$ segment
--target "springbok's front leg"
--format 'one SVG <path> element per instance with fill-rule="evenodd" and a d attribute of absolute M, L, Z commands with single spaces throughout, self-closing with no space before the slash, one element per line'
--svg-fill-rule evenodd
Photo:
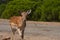
<path fill-rule="evenodd" d="M 22 30 L 22 33 L 21 38 L 24 39 L 24 30 Z"/>
<path fill-rule="evenodd" d="M 23 40 L 24 38 L 24 30 L 21 30 L 19 27 L 17 30 L 19 34 L 20 38 L 20 40 Z"/>
<path fill-rule="evenodd" d="M 22 40 L 21 35 L 22 37 L 22 30 L 19 28 L 17 28 L 17 30 L 21 40 Z"/>

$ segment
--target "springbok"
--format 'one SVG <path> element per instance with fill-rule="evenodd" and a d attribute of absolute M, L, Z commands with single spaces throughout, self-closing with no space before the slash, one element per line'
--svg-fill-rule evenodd
<path fill-rule="evenodd" d="M 24 32 L 26 25 L 26 19 L 29 13 L 30 15 L 31 11 L 31 10 L 26 11 L 28 12 L 23 12 L 22 11 L 21 16 L 15 16 L 11 17 L 9 23 L 10 21 L 10 24 L 12 32 L 12 40 L 13 40 L 16 30 L 21 38 L 21 40 L 25 39 L 24 38 Z"/>

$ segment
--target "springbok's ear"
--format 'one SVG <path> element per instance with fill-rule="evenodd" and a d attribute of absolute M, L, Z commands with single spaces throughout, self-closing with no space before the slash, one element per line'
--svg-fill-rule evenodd
<path fill-rule="evenodd" d="M 31 9 L 27 11 L 27 14 L 30 14 L 31 13 Z"/>
<path fill-rule="evenodd" d="M 23 12 L 19 10 L 18 13 L 22 13 Z"/>

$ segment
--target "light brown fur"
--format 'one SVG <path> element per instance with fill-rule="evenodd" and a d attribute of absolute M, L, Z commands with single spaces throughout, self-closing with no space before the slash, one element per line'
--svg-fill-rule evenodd
<path fill-rule="evenodd" d="M 31 13 L 31 10 L 30 10 L 26 12 L 22 12 L 21 15 L 22 16 L 15 16 L 11 17 L 9 23 L 10 21 L 10 24 L 12 32 L 12 40 L 13 40 L 14 37 L 13 37 L 16 31 L 18 31 L 19 35 L 21 38 L 22 39 L 24 39 L 24 32 L 26 25 L 26 19 L 27 15 Z"/>
<path fill-rule="evenodd" d="M 21 27 L 22 26 L 22 19 L 23 21 L 22 16 L 14 16 L 10 18 L 10 21 L 11 25 L 18 26 L 16 27 Z M 21 26 L 19 26 L 20 24 Z M 13 23 L 13 24 L 12 25 L 12 23 Z"/>

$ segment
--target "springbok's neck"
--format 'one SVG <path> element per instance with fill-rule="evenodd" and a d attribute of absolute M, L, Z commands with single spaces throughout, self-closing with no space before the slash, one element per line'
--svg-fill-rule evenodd
<path fill-rule="evenodd" d="M 22 16 L 23 20 L 26 20 L 26 16 Z"/>

